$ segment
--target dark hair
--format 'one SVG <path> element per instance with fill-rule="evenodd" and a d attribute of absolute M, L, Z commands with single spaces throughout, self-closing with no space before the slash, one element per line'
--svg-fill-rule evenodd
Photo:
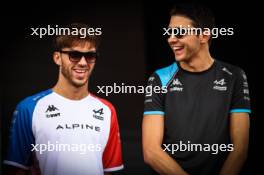
<path fill-rule="evenodd" d="M 86 32 L 88 31 L 92 28 L 87 25 L 88 24 L 80 23 L 73 23 L 63 27 L 64 30 L 69 29 L 68 32 L 64 32 L 63 34 L 59 33 L 59 35 L 56 35 L 53 42 L 54 47 L 54 51 L 58 51 L 66 47 L 71 47 L 79 43 L 91 42 L 97 48 L 98 48 L 100 39 L 98 35 L 92 34 L 94 35 L 90 35 Z M 85 30 L 85 35 L 81 34 L 80 30 Z M 71 33 L 74 29 L 75 33 Z"/>
<path fill-rule="evenodd" d="M 213 14 L 211 10 L 207 7 L 201 4 L 193 3 L 183 3 L 176 5 L 171 9 L 170 14 L 172 16 L 181 16 L 189 18 L 192 22 L 193 27 L 197 28 L 201 28 L 203 31 L 205 28 L 209 28 L 211 31 L 215 26 L 215 19 Z M 208 43 L 210 45 L 212 37 L 211 37 Z"/>

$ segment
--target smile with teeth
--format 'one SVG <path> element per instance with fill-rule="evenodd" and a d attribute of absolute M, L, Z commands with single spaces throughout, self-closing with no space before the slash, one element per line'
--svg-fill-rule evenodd
<path fill-rule="evenodd" d="M 183 46 L 172 46 L 172 48 L 174 51 L 178 51 L 184 48 Z"/>
<path fill-rule="evenodd" d="M 77 73 L 84 73 L 88 70 L 82 69 L 75 69 L 73 70 Z"/>

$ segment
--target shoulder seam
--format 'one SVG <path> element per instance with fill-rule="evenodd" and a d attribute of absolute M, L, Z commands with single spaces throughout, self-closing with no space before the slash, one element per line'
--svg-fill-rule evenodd
<path fill-rule="evenodd" d="M 155 72 L 159 78 L 161 82 L 162 86 L 167 86 L 171 81 L 175 75 L 178 71 L 178 67 L 175 61 L 174 63 L 164 68 L 159 69 L 155 71 Z"/>

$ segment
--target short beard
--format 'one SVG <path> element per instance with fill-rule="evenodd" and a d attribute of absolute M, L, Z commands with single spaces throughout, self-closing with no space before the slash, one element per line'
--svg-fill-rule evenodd
<path fill-rule="evenodd" d="M 70 75 L 70 71 L 67 69 L 62 65 L 61 68 L 61 72 L 62 74 L 68 82 L 72 85 L 77 88 L 79 88 L 83 86 L 88 82 L 89 78 L 87 78 L 87 81 L 83 82 L 85 83 L 80 84 L 73 81 Z"/>

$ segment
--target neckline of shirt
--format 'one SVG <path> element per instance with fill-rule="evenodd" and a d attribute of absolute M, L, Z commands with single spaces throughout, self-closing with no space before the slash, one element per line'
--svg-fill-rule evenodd
<path fill-rule="evenodd" d="M 66 101 L 73 102 L 81 102 L 86 100 L 90 98 L 91 97 L 90 93 L 87 93 L 89 94 L 81 99 L 77 100 L 75 100 L 71 99 L 63 96 L 63 95 L 58 94 L 58 93 L 51 89 L 52 93 L 61 99 Z"/>
<path fill-rule="evenodd" d="M 217 61 L 216 62 L 215 58 L 212 64 L 208 69 L 202 71 L 196 72 L 192 72 L 184 69 L 179 65 L 181 64 L 178 64 L 179 70 L 184 72 L 185 73 L 193 75 L 200 75 L 208 72 L 212 70 L 216 65 Z"/>

